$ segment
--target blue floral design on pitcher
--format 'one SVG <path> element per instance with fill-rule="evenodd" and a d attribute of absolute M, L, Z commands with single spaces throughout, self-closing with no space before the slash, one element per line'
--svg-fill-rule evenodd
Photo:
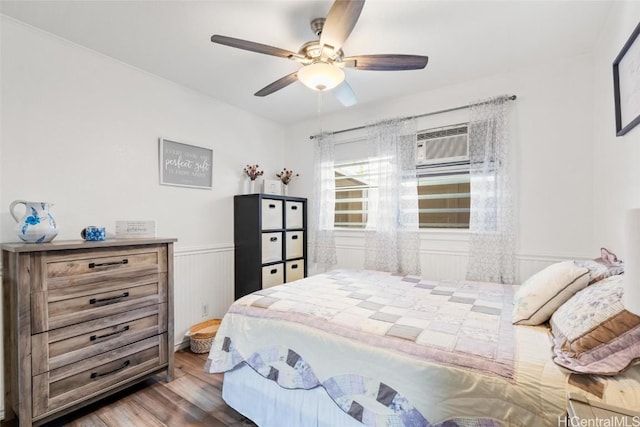
<path fill-rule="evenodd" d="M 49 211 L 50 204 L 45 202 L 29 202 L 21 200 L 16 200 L 10 204 L 10 212 L 12 216 L 17 223 L 18 236 L 22 241 L 32 243 L 42 243 L 49 242 L 55 238 L 58 232 L 56 223 Z M 21 204 L 25 206 L 26 210 L 24 215 L 21 219 L 14 213 L 14 207 Z"/>

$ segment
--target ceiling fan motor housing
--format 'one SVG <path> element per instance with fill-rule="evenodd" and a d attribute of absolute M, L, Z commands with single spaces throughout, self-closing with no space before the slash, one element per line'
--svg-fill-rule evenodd
<path fill-rule="evenodd" d="M 324 18 L 317 18 L 312 20 L 310 24 L 312 32 L 318 37 L 321 35 L 324 25 L 326 19 Z"/>
<path fill-rule="evenodd" d="M 321 59 L 322 55 L 322 49 L 319 40 L 314 40 L 306 43 L 301 47 L 298 53 L 311 60 L 311 62 L 315 62 L 315 60 Z M 331 56 L 326 59 L 332 62 L 337 62 L 341 61 L 344 56 L 342 49 L 341 49 L 336 52 L 333 52 Z"/>

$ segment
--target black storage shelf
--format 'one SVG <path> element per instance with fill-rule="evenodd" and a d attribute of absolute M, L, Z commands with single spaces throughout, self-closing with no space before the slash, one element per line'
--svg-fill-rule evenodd
<path fill-rule="evenodd" d="M 234 196 L 234 245 L 235 299 L 269 286 L 292 281 L 307 276 L 307 198 L 266 194 L 248 194 Z M 286 238 L 299 239 L 301 233 L 302 243 L 294 245 L 295 249 L 290 251 L 295 255 L 288 258 Z M 268 242 L 265 250 L 264 234 L 270 234 L 273 246 Z M 264 259 L 270 255 L 276 259 Z M 291 227 L 286 224 L 296 221 Z M 265 212 L 265 208 L 275 210 Z M 288 215 L 293 219 L 287 222 Z M 263 228 L 264 220 L 268 226 Z"/>

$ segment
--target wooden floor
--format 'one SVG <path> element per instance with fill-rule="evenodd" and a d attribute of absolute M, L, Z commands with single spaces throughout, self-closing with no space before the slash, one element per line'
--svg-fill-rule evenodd
<path fill-rule="evenodd" d="M 175 353 L 175 379 L 167 384 L 164 380 L 164 374 L 160 374 L 126 390 L 50 423 L 45 426 L 102 427 L 148 427 L 165 426 L 172 427 L 195 426 L 255 426 L 255 424 L 225 404 L 221 397 L 222 381 L 222 374 L 205 374 L 203 369 L 208 354 L 195 354 L 186 349 Z"/>

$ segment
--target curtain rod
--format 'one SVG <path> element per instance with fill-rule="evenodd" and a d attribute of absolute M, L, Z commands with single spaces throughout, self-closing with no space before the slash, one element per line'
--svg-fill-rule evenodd
<path fill-rule="evenodd" d="M 442 110 L 431 112 L 413 116 L 407 116 L 402 119 L 414 119 L 449 112 L 465 109 L 479 104 L 469 104 L 467 105 L 461 106 Z M 334 135 L 348 132 L 358 130 L 365 129 L 367 126 L 358 126 L 354 127 L 326 133 L 326 134 L 330 135 Z M 506 96 L 506 100 L 514 100 L 518 97 L 515 95 Z M 312 140 L 320 136 L 319 134 L 315 135 L 311 135 L 309 138 Z"/>

